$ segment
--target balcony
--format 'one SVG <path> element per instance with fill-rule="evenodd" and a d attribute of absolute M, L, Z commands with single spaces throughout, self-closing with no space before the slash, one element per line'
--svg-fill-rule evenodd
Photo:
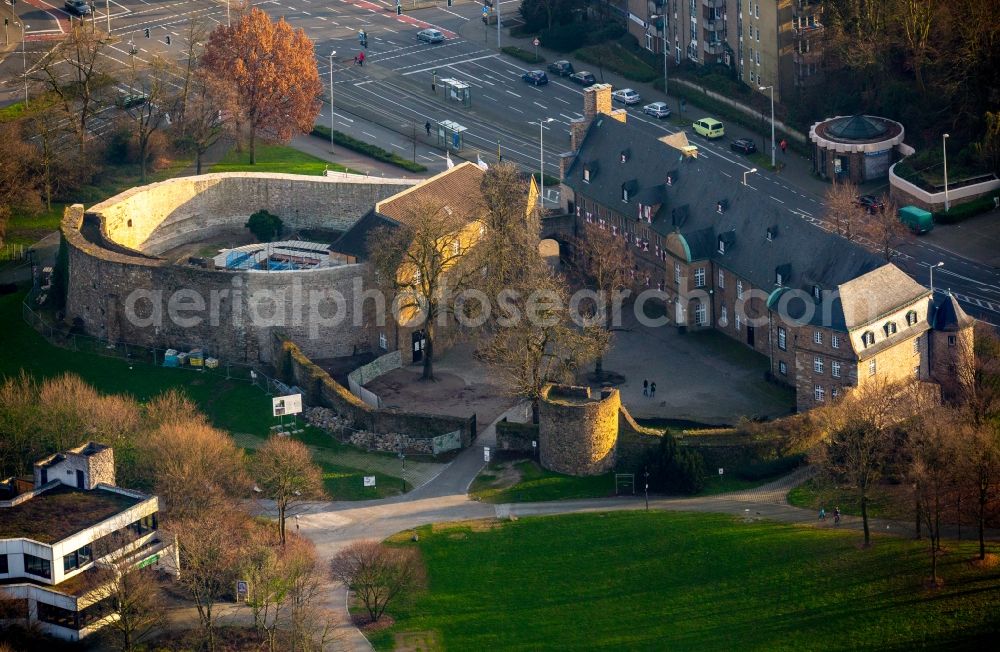
<path fill-rule="evenodd" d="M 702 0 L 702 6 L 706 7 L 710 9 L 725 8 L 725 0 Z"/>
<path fill-rule="evenodd" d="M 795 0 L 794 7 L 797 13 L 806 13 L 804 12 L 821 13 L 823 10 L 824 0 Z"/>
<path fill-rule="evenodd" d="M 798 65 L 817 64 L 821 64 L 823 57 L 823 53 L 821 49 L 813 49 L 813 50 L 806 52 L 793 51 L 793 62 Z"/>
<path fill-rule="evenodd" d="M 706 54 L 713 55 L 719 55 L 724 53 L 725 49 L 725 42 L 720 40 L 718 41 L 706 41 L 704 43 L 704 50 Z"/>
<path fill-rule="evenodd" d="M 723 32 L 726 26 L 724 20 L 720 19 L 703 19 L 702 23 L 704 27 L 707 32 Z"/>

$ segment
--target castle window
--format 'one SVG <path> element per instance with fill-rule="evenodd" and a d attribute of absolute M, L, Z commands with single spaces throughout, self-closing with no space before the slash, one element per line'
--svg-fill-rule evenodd
<path fill-rule="evenodd" d="M 722 305 L 720 311 L 720 317 L 719 322 L 721 326 L 725 326 L 728 322 L 728 315 L 727 306 Z"/>
<path fill-rule="evenodd" d="M 834 333 L 831 337 L 831 346 L 836 349 L 839 348 L 840 343 L 840 339 L 839 335 L 835 334 Z"/>
<path fill-rule="evenodd" d="M 814 331 L 813 338 L 813 342 L 816 344 L 822 344 L 823 342 L 823 335 L 821 331 Z"/>
<path fill-rule="evenodd" d="M 952 347 L 956 346 L 957 341 L 956 336 L 952 335 L 948 335 L 948 347 Z"/>
<path fill-rule="evenodd" d="M 920 352 L 920 338 L 919 336 L 913 339 L 913 353 L 915 354 L 919 354 Z"/>
<path fill-rule="evenodd" d="M 783 278 L 781 273 L 780 272 L 776 272 L 775 279 L 775 284 L 779 286 L 782 285 Z"/>
<path fill-rule="evenodd" d="M 875 342 L 875 336 L 873 332 L 867 330 L 862 336 L 862 342 L 864 346 L 872 346 Z"/>
<path fill-rule="evenodd" d="M 132 219 L 128 219 L 127 224 L 128 227 L 132 227 L 133 226 L 133 222 Z"/>
<path fill-rule="evenodd" d="M 738 311 L 736 311 L 735 318 L 735 329 L 740 332 L 742 325 L 742 321 L 741 316 Z"/>
<path fill-rule="evenodd" d="M 869 376 L 875 376 L 877 372 L 877 367 L 876 360 L 874 359 L 869 362 Z"/>
<path fill-rule="evenodd" d="M 837 378 L 841 377 L 841 363 L 838 361 L 831 361 L 831 371 L 832 377 Z"/>
<path fill-rule="evenodd" d="M 379 345 L 382 350 L 387 350 L 387 338 L 385 333 L 381 332 L 379 335 Z"/>
<path fill-rule="evenodd" d="M 725 277 L 724 272 L 721 268 L 718 272 L 718 284 L 717 284 L 720 289 L 724 289 L 725 285 Z"/>
<path fill-rule="evenodd" d="M 820 286 L 816 285 L 812 285 L 812 292 L 813 296 L 816 300 L 820 300 L 821 298 L 821 290 Z"/>
<path fill-rule="evenodd" d="M 695 272 L 695 287 L 704 287 L 706 282 L 706 272 L 704 267 L 698 267 Z"/>
<path fill-rule="evenodd" d="M 785 328 L 779 326 L 777 331 L 778 339 L 778 345 L 779 349 L 783 350 L 787 350 L 787 336 Z"/>
<path fill-rule="evenodd" d="M 778 366 L 779 373 L 783 375 L 787 375 L 787 366 L 785 362 L 783 361 L 779 361 Z"/>
<path fill-rule="evenodd" d="M 906 321 L 908 326 L 914 326 L 917 322 L 917 315 L 916 311 L 912 310 L 907 313 L 906 317 Z"/>
<path fill-rule="evenodd" d="M 885 324 L 883 328 L 885 333 L 887 337 L 892 335 L 897 332 L 897 327 L 895 322 L 890 321 Z"/>
<path fill-rule="evenodd" d="M 738 280 L 737 283 L 736 287 L 737 293 L 737 298 L 739 299 L 743 299 L 743 285 L 742 280 Z"/>
<path fill-rule="evenodd" d="M 918 365 L 914 367 L 914 377 L 919 379 L 920 375 L 920 365 Z"/>
<path fill-rule="evenodd" d="M 718 251 L 721 255 L 725 253 L 725 241 L 721 238 L 719 238 L 718 243 Z"/>
<path fill-rule="evenodd" d="M 681 268 L 680 263 L 676 262 L 674 264 L 674 273 L 675 285 L 679 285 L 681 277 Z"/>
<path fill-rule="evenodd" d="M 834 399 L 838 398 L 839 394 L 839 387 L 834 385 L 831 389 L 831 398 Z"/>
<path fill-rule="evenodd" d="M 824 362 L 823 358 L 816 356 L 818 357 L 814 357 L 814 372 L 820 374 L 824 373 Z"/>
<path fill-rule="evenodd" d="M 707 308 L 705 302 L 699 302 L 696 308 L 695 313 L 695 322 L 696 326 L 705 326 L 707 323 Z"/>
<path fill-rule="evenodd" d="M 814 388 L 814 398 L 816 402 L 823 402 L 825 399 L 825 391 L 824 387 L 820 385 L 816 385 Z"/>

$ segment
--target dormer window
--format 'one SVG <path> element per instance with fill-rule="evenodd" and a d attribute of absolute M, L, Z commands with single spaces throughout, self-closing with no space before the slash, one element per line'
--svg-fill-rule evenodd
<path fill-rule="evenodd" d="M 776 272 L 775 281 L 776 285 L 780 286 L 781 284 L 782 286 L 783 278 L 781 272 Z"/>
<path fill-rule="evenodd" d="M 624 202 L 628 202 L 629 200 L 629 194 L 628 189 L 624 184 L 622 187 L 622 201 Z"/>
<path fill-rule="evenodd" d="M 897 327 L 895 322 L 890 321 L 885 324 L 883 328 L 885 333 L 887 337 L 893 335 L 897 332 Z"/>
<path fill-rule="evenodd" d="M 917 322 L 917 315 L 916 311 L 912 310 L 906 314 L 906 321 L 908 326 L 914 326 Z"/>
<path fill-rule="evenodd" d="M 590 181 L 590 170 L 586 165 L 583 169 L 583 181 L 587 183 L 591 182 Z"/>
<path fill-rule="evenodd" d="M 725 253 L 725 240 L 720 237 L 718 241 L 718 251 L 721 255 Z"/>
<path fill-rule="evenodd" d="M 628 161 L 629 155 L 629 150 L 622 150 L 620 153 L 620 159 L 621 163 L 625 163 Z"/>
<path fill-rule="evenodd" d="M 717 202 L 717 213 L 721 214 L 728 210 L 728 201 L 724 199 Z"/>
<path fill-rule="evenodd" d="M 862 343 L 865 347 L 874 345 L 875 341 L 875 334 L 871 331 L 866 331 L 862 336 Z"/>
<path fill-rule="evenodd" d="M 766 234 L 766 240 L 770 242 L 771 241 L 773 241 L 774 235 L 773 237 L 773 233 L 771 229 L 767 229 Z"/>
<path fill-rule="evenodd" d="M 812 285 L 812 294 L 815 300 L 820 300 L 821 298 L 822 291 L 819 285 Z"/>
<path fill-rule="evenodd" d="M 672 186 L 673 180 L 673 179 L 672 175 L 667 175 L 666 180 L 666 185 L 668 186 Z"/>

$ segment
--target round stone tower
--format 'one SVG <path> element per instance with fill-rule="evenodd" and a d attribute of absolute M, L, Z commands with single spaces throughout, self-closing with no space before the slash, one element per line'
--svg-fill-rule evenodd
<path fill-rule="evenodd" d="M 541 466 L 556 472 L 580 476 L 602 474 L 614 468 L 619 425 L 619 414 L 621 407 L 620 395 L 617 389 L 609 388 L 601 390 L 599 397 L 592 397 L 590 387 L 582 387 L 550 384 L 543 389 L 540 404 L 539 448 Z"/>

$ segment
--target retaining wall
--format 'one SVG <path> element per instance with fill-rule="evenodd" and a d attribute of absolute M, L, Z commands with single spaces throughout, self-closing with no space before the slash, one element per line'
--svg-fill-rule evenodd
<path fill-rule="evenodd" d="M 945 200 L 945 195 L 943 191 L 932 193 L 896 175 L 894 170 L 896 163 L 889 167 L 890 197 L 898 206 L 914 205 L 930 212 L 939 212 L 944 210 Z M 948 198 L 951 207 L 980 198 L 1000 189 L 1000 179 L 995 179 L 988 181 L 949 189 Z"/>
<path fill-rule="evenodd" d="M 363 386 L 369 382 L 381 376 L 402 366 L 401 352 L 397 350 L 379 357 L 367 364 L 357 368 L 348 375 L 349 387 L 351 392 L 360 398 L 368 405 L 379 408 L 383 406 L 381 399 L 377 394 Z"/>

